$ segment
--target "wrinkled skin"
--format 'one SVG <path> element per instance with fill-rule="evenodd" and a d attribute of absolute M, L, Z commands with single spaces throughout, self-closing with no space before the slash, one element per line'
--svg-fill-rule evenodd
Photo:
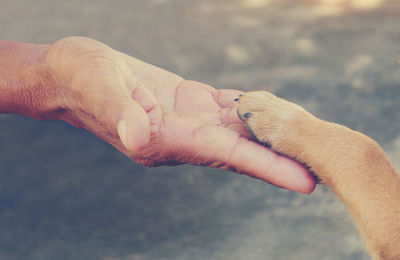
<path fill-rule="evenodd" d="M 52 82 L 51 89 L 46 90 L 49 97 L 35 118 L 44 119 L 61 119 L 77 127 L 88 130 L 115 147 L 136 162 L 147 166 L 187 164 L 211 166 L 243 173 L 278 186 L 305 193 L 311 193 L 316 184 L 304 168 L 295 162 L 280 156 L 251 140 L 251 136 L 237 116 L 235 100 L 242 92 L 234 90 L 217 90 L 207 85 L 198 82 L 185 80 L 174 74 L 148 64 L 122 53 L 118 52 L 103 44 L 88 38 L 70 37 L 58 41 L 47 50 L 44 60 Z"/>

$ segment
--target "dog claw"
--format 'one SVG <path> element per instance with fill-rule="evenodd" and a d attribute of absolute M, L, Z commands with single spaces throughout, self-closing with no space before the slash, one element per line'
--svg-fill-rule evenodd
<path fill-rule="evenodd" d="M 248 118 L 249 118 L 253 115 L 250 113 L 245 113 L 244 112 L 243 117 Z"/>

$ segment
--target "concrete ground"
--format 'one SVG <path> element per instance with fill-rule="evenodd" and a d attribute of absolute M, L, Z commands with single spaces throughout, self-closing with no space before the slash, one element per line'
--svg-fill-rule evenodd
<path fill-rule="evenodd" d="M 0 259 L 17 260 L 56 260 L 72 259 L 76 260 L 213 259 L 257 259 L 308 260 L 368 259 L 345 209 L 329 190 L 319 186 L 313 195 L 307 196 L 279 189 L 251 178 L 217 170 L 190 166 L 149 168 L 135 164 L 111 147 L 88 133 L 60 122 L 40 122 L 18 116 L 0 115 Z M 391 157 L 395 165 L 400 168 L 400 76 L 397 57 L 400 53 L 400 1 L 368 0 L 281 0 L 130 0 L 98 1 L 1 0 L 0 17 L 0 39 L 48 43 L 69 35 L 84 35 L 104 42 L 117 49 L 188 78 L 204 82 L 219 88 L 234 88 L 242 90 L 266 89 L 302 105 L 320 117 L 347 125 L 376 139 Z"/>

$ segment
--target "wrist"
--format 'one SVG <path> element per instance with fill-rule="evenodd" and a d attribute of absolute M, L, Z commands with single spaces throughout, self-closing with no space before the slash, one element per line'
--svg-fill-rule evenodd
<path fill-rule="evenodd" d="M 50 46 L 48 45 L 21 43 L 0 41 L 0 113 L 17 114 L 28 116 L 37 119 L 46 119 L 53 111 L 57 110 L 57 91 L 55 88 L 54 80 L 50 69 L 45 60 L 45 56 L 47 51 Z"/>

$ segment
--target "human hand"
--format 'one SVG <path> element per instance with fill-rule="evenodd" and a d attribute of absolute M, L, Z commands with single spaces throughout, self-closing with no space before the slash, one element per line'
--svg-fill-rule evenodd
<path fill-rule="evenodd" d="M 88 130 L 115 147 L 134 161 L 147 166 L 187 164 L 210 166 L 246 174 L 278 186 L 304 193 L 311 193 L 315 186 L 313 179 L 304 168 L 297 163 L 275 153 L 251 140 L 251 136 L 237 116 L 234 99 L 242 92 L 231 90 L 218 90 L 196 81 L 187 81 L 176 75 L 116 51 L 101 43 L 87 38 L 71 37 L 59 41 L 50 47 L 46 54 L 46 63 L 51 72 L 56 95 L 51 99 L 53 110 L 41 114 L 40 118 L 49 119 L 61 119 L 77 127 Z"/>

